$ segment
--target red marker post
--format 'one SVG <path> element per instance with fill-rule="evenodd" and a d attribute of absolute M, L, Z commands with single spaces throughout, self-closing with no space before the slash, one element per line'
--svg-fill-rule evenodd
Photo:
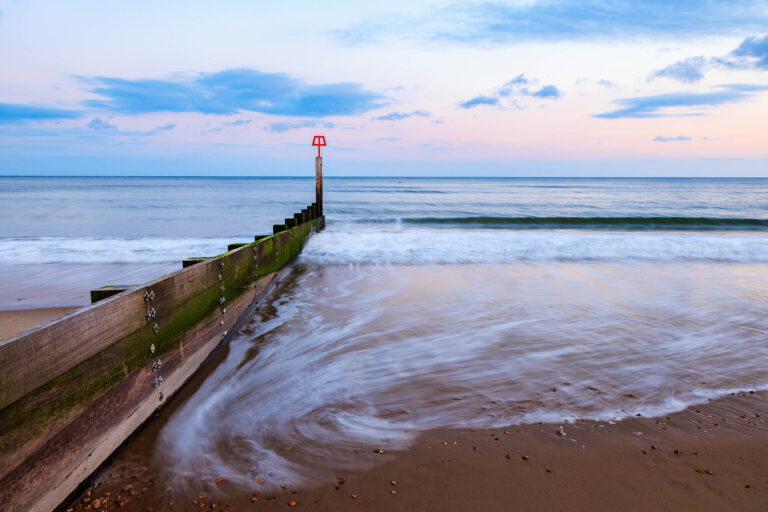
<path fill-rule="evenodd" d="M 326 141 L 324 136 L 320 135 L 313 136 L 312 146 L 317 146 L 318 150 L 318 154 L 316 158 L 316 191 L 317 215 L 322 217 L 323 213 L 323 204 L 322 200 L 323 196 L 322 185 L 322 166 L 321 147 L 326 146 Z"/>
<path fill-rule="evenodd" d="M 326 141 L 324 136 L 320 135 L 317 135 L 313 137 L 312 147 L 313 146 L 317 146 L 318 150 L 318 158 L 321 158 L 321 147 L 326 146 Z"/>

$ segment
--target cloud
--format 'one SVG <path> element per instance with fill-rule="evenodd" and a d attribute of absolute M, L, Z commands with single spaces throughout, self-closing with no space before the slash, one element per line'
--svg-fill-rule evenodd
<path fill-rule="evenodd" d="M 543 87 L 537 91 L 530 93 L 531 96 L 542 98 L 547 98 L 556 99 L 560 98 L 562 93 L 555 86 L 551 85 L 543 86 Z"/>
<path fill-rule="evenodd" d="M 145 79 L 127 79 L 108 77 L 95 77 L 84 79 L 90 86 L 90 91 L 106 99 L 85 100 L 84 105 L 96 109 L 125 114 L 140 114 L 158 112 L 191 112 L 228 115 L 241 111 L 250 111 L 276 115 L 318 117 L 360 114 L 386 105 L 387 101 L 382 95 L 366 90 L 358 83 L 335 83 L 311 85 L 283 73 L 266 73 L 255 70 L 240 68 L 211 73 L 202 73 L 173 80 Z"/>
<path fill-rule="evenodd" d="M 233 121 L 224 123 L 225 126 L 231 126 L 235 127 L 247 125 L 251 123 L 253 121 L 250 119 L 240 119 Z"/>
<path fill-rule="evenodd" d="M 651 73 L 649 80 L 662 77 L 676 80 L 685 83 L 694 83 L 703 79 L 707 68 L 742 69 L 768 70 L 768 35 L 761 37 L 754 36 L 744 39 L 741 44 L 726 56 L 712 57 L 697 56 L 684 59 L 674 63 L 662 69 Z"/>
<path fill-rule="evenodd" d="M 101 131 L 112 131 L 117 130 L 117 126 L 113 125 L 106 121 L 104 121 L 99 118 L 94 118 L 88 123 L 87 127 L 92 130 Z"/>
<path fill-rule="evenodd" d="M 74 119 L 82 116 L 81 112 L 63 109 L 22 104 L 0 103 L 0 124 L 6 124 L 29 121 L 59 120 L 64 119 Z"/>
<path fill-rule="evenodd" d="M 747 92 L 728 88 L 730 86 L 721 86 L 726 90 L 704 93 L 672 93 L 650 96 L 619 99 L 614 102 L 624 107 L 613 111 L 595 115 L 592 117 L 607 119 L 634 118 L 650 118 L 704 115 L 698 112 L 675 113 L 665 112 L 664 109 L 675 107 L 693 107 L 714 106 L 742 101 L 752 97 Z"/>
<path fill-rule="evenodd" d="M 144 138 L 175 129 L 176 125 L 171 123 L 144 130 L 124 130 L 100 118 L 93 118 L 84 126 L 34 126 L 14 127 L 9 130 L 1 130 L 0 134 L 33 139 L 67 145 L 71 143 L 84 142 L 95 143 L 112 146 L 124 145 L 130 143 L 137 143 Z M 33 147 L 40 147 L 39 143 Z"/>
<path fill-rule="evenodd" d="M 486 96 L 477 96 L 469 100 L 459 103 L 459 107 L 463 109 L 470 109 L 482 105 L 497 106 L 499 103 L 499 99 L 495 97 Z"/>
<path fill-rule="evenodd" d="M 374 141 L 381 142 L 394 142 L 400 140 L 400 137 L 382 137 L 374 139 Z"/>
<path fill-rule="evenodd" d="M 104 134 L 126 136 L 147 136 L 156 134 L 165 131 L 169 131 L 175 129 L 176 125 L 174 123 L 170 123 L 147 130 L 119 130 L 117 126 L 112 124 L 97 117 L 93 119 L 88 123 L 87 128 L 94 131 Z"/>
<path fill-rule="evenodd" d="M 663 142 L 686 141 L 690 141 L 692 137 L 686 136 L 680 136 L 670 137 L 658 136 L 653 139 L 653 142 Z"/>
<path fill-rule="evenodd" d="M 616 83 L 609 80 L 603 79 L 598 80 L 598 84 L 604 87 L 609 88 L 613 88 L 617 86 L 617 84 Z"/>
<path fill-rule="evenodd" d="M 709 63 L 708 59 L 701 56 L 696 56 L 679 61 L 659 70 L 655 71 L 649 76 L 649 81 L 658 78 L 670 78 L 685 83 L 694 83 L 703 79 L 704 75 L 704 69 Z"/>
<path fill-rule="evenodd" d="M 442 43 L 469 44 L 501 44 L 525 41 L 602 40 L 624 40 L 635 37 L 687 37 L 742 33 L 746 30 L 762 30 L 768 23 L 768 13 L 762 0 L 742 0 L 736 6 L 728 0 L 680 0 L 673 2 L 665 0 L 550 0 L 509 2 L 494 1 L 458 4 L 432 9 L 417 17 L 405 18 L 398 15 L 386 20 L 367 21 L 332 33 L 346 42 L 364 43 L 385 37 L 409 37 Z"/>
<path fill-rule="evenodd" d="M 753 92 L 768 91 L 768 85 L 756 84 L 724 84 L 717 87 L 732 91 L 747 92 Z"/>
<path fill-rule="evenodd" d="M 336 125 L 330 122 L 322 122 L 314 120 L 303 120 L 305 121 L 289 122 L 284 122 L 270 123 L 265 126 L 264 130 L 280 133 L 302 128 L 319 127 L 328 128 L 332 128 Z"/>
<path fill-rule="evenodd" d="M 430 117 L 430 113 L 425 111 L 417 110 L 409 113 L 393 112 L 389 114 L 380 116 L 376 118 L 376 120 L 383 121 L 387 121 L 400 120 L 415 116 L 424 117 Z"/>
<path fill-rule="evenodd" d="M 735 49 L 731 53 L 732 57 L 744 59 L 749 67 L 760 69 L 768 70 L 768 34 L 761 38 L 757 37 L 748 37 Z"/>
<path fill-rule="evenodd" d="M 521 89 L 529 84 L 529 80 L 525 76 L 524 74 L 520 74 L 511 80 L 502 85 L 499 89 L 497 94 L 500 96 L 508 96 L 521 90 Z"/>
<path fill-rule="evenodd" d="M 562 96 L 562 92 L 554 85 L 545 85 L 541 87 L 538 86 L 539 81 L 535 79 L 528 79 L 523 73 L 515 77 L 498 88 L 493 95 L 488 96 L 484 95 L 477 96 L 469 100 L 459 103 L 460 108 L 467 109 L 482 105 L 497 106 L 501 106 L 501 99 L 511 97 L 533 97 L 547 99 L 558 99 Z M 516 109 L 522 108 L 516 101 L 512 100 L 509 106 Z"/>

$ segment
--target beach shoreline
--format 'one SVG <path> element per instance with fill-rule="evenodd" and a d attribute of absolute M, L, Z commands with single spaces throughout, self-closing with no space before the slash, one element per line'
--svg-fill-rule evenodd
<path fill-rule="evenodd" d="M 221 479 L 201 481 L 195 493 L 177 492 L 132 454 L 126 462 L 115 461 L 95 475 L 90 486 L 67 510 L 84 510 L 98 498 L 103 510 L 268 510 L 290 506 L 314 511 L 471 510 L 621 510 L 630 511 L 663 510 L 765 510 L 768 494 L 768 393 L 744 391 L 658 418 L 634 417 L 616 422 L 581 420 L 569 423 L 520 425 L 497 429 L 439 429 L 422 432 L 405 450 L 389 451 L 386 444 L 356 447 L 356 455 L 370 463 L 367 471 L 339 471 L 337 477 L 316 486 L 298 487 L 288 482 L 255 482 L 251 491 Z"/>

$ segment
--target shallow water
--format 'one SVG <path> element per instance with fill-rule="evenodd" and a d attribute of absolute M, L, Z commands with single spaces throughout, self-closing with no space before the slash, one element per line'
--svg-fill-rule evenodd
<path fill-rule="evenodd" d="M 443 427 L 496 427 L 522 423 L 566 421 L 581 418 L 616 420 L 633 414 L 662 415 L 736 390 L 768 388 L 768 265 L 717 266 L 668 264 L 649 266 L 580 263 L 548 265 L 521 264 L 417 266 L 304 264 L 282 296 L 263 309 L 231 340 L 227 356 L 162 427 L 155 445 L 153 463 L 173 482 L 183 486 L 186 479 L 223 477 L 250 488 L 256 479 L 309 485 L 332 475 L 332 468 L 351 469 L 358 463 L 352 449 L 361 445 L 401 448 L 421 430 Z"/>

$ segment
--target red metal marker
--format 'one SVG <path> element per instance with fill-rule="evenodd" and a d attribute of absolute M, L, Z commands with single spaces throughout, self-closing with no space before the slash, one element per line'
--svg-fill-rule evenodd
<path fill-rule="evenodd" d="M 318 147 L 318 157 L 321 157 L 321 147 L 327 145 L 326 142 L 325 137 L 321 135 L 317 135 L 313 137 L 313 140 L 312 145 Z"/>

